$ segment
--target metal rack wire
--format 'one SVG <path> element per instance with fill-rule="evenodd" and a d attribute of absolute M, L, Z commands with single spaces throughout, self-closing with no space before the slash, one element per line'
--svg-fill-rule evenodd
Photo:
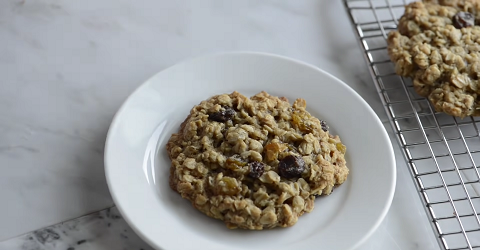
<path fill-rule="evenodd" d="M 353 25 L 355 34 L 363 51 L 368 67 L 406 160 L 418 192 L 426 210 L 427 215 L 441 248 L 450 250 L 471 249 L 480 250 L 480 166 L 475 163 L 480 163 L 480 117 L 470 117 L 461 119 L 435 112 L 428 100 L 419 96 L 414 90 L 410 79 L 403 78 L 395 74 L 393 63 L 388 59 L 386 38 L 389 31 L 396 29 L 399 19 L 403 13 L 405 5 L 413 1 L 399 0 L 344 0 L 345 7 Z"/>

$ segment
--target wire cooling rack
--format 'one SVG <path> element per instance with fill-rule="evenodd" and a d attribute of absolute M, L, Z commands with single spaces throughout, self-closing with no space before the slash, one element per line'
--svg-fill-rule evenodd
<path fill-rule="evenodd" d="M 480 250 L 480 167 L 480 117 L 469 117 L 462 119 L 436 112 L 428 101 L 420 96 L 414 91 L 411 80 L 395 75 L 394 66 L 388 57 L 386 39 L 389 32 L 396 29 L 399 19 L 404 11 L 404 6 L 413 1 L 397 0 L 343 0 L 352 23 L 355 34 L 363 51 L 368 67 L 406 160 L 415 184 L 441 248 L 450 250 L 471 249 Z"/>

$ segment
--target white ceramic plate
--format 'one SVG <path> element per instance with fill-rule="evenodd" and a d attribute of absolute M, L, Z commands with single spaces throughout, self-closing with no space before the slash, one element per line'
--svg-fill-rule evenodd
<path fill-rule="evenodd" d="M 382 124 L 374 112 L 361 97 L 343 82 L 316 67 L 284 57 L 258 53 L 227 53 L 199 58 L 178 64 L 159 73 L 147 81 L 132 94 L 117 113 L 111 125 L 106 142 L 105 157 L 106 176 L 113 199 L 126 220 L 139 235 L 155 248 L 168 250 L 179 249 L 207 249 L 212 250 L 243 249 L 314 249 L 343 250 L 355 248 L 370 236 L 383 219 L 392 201 L 396 180 L 394 154 L 389 138 Z M 326 120 L 333 134 L 338 133 L 347 148 L 347 165 L 351 170 L 347 181 L 329 196 L 315 200 L 315 210 L 300 217 L 298 223 L 294 227 L 260 231 L 228 230 L 222 222 L 208 217 L 195 210 L 188 201 L 183 199 L 169 188 L 168 181 L 170 162 L 166 153 L 165 145 L 171 134 L 176 131 L 193 106 L 215 94 L 229 93 L 235 90 L 249 96 L 264 90 L 273 95 L 285 96 L 291 101 L 300 97 L 307 101 L 307 109 L 318 118 Z"/>

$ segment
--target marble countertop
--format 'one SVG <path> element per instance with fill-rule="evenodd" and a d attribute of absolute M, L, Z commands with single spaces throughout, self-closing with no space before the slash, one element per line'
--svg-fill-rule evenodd
<path fill-rule="evenodd" d="M 164 1 L 95 0 L 72 1 L 50 0 L 5 0 L 0 2 L 0 198 L 0 249 L 152 249 L 131 231 L 114 206 L 105 181 L 103 166 L 103 152 L 105 137 L 113 115 L 129 94 L 151 75 L 177 62 L 193 57 L 214 52 L 240 50 L 269 52 L 295 58 L 316 65 L 344 81 L 359 93 L 372 107 L 384 123 L 394 143 L 394 138 L 341 1 L 337 0 L 261 1 L 186 0 Z M 398 173 L 397 187 L 391 209 L 380 227 L 360 249 L 438 249 L 437 243 L 399 149 L 395 144 Z"/>

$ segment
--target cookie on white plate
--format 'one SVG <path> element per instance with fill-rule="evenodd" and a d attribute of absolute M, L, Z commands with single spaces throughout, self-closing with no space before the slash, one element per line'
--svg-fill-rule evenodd
<path fill-rule="evenodd" d="M 316 196 L 330 194 L 335 186 L 342 184 L 346 179 L 349 172 L 344 157 L 346 150 L 339 137 L 330 135 L 327 125 L 307 112 L 305 99 L 297 99 L 292 105 L 284 98 L 279 98 L 263 92 L 248 98 L 237 92 L 214 96 L 192 108 L 189 115 L 182 124 L 178 133 L 173 134 L 167 144 L 167 151 L 172 162 L 170 170 L 170 186 L 184 198 L 190 200 L 194 207 L 209 216 L 224 221 L 229 229 L 238 228 L 257 230 L 279 227 L 288 227 L 294 225 L 303 213 L 312 211 Z"/>

